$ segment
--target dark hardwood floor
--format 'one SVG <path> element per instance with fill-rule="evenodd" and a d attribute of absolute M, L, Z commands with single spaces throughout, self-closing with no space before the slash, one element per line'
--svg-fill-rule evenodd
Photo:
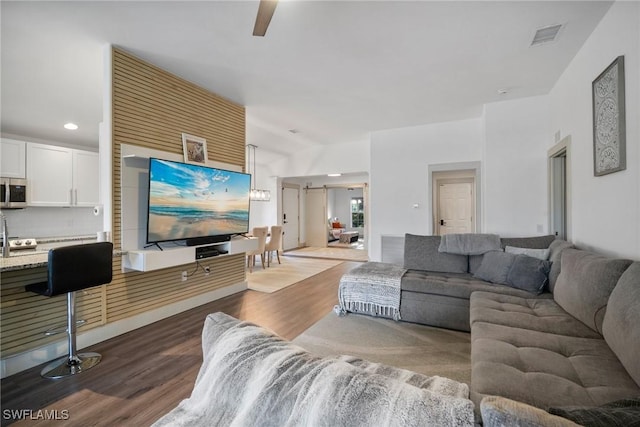
<path fill-rule="evenodd" d="M 79 375 L 59 380 L 44 380 L 38 375 L 42 367 L 33 368 L 2 380 L 1 390 L 2 404 L 2 425 L 124 426 L 148 426 L 189 396 L 202 361 L 201 334 L 205 317 L 210 313 L 219 311 L 267 327 L 286 339 L 293 339 L 328 313 L 337 302 L 337 292 L 340 276 L 361 263 L 355 262 L 344 262 L 326 271 L 277 292 L 269 294 L 248 290 L 201 306 L 82 350 L 99 352 L 103 359 L 96 367 Z M 24 418 L 19 420 L 12 419 L 19 414 Z M 59 420 L 44 419 L 53 417 Z"/>

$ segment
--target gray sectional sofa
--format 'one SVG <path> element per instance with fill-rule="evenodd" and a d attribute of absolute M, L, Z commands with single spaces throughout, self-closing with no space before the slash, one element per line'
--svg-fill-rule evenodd
<path fill-rule="evenodd" d="M 480 268 L 484 255 L 462 255 L 439 252 L 441 237 L 405 234 L 404 267 L 407 271 L 402 278 L 401 287 L 401 302 L 400 307 L 402 319 L 410 322 L 470 332 L 470 297 L 474 291 L 487 291 L 526 297 L 531 293 L 516 288 L 486 281 L 473 276 Z M 551 249 L 550 260 L 555 261 L 563 247 L 570 246 L 567 242 L 561 241 L 552 244 L 556 237 L 551 235 L 526 238 L 500 238 L 502 249 L 507 246 L 536 249 Z M 558 273 L 554 270 L 552 274 L 555 278 Z"/>
<path fill-rule="evenodd" d="M 407 234 L 405 238 L 405 266 L 408 270 L 402 279 L 400 312 L 403 320 L 471 332 L 472 364 L 471 397 L 488 425 L 563 425 L 564 420 L 539 409 L 567 416 L 562 407 L 577 406 L 593 407 L 624 399 L 640 399 L 640 262 L 610 258 L 591 252 L 574 248 L 570 243 L 550 236 L 516 239 L 501 239 L 502 246 L 549 249 L 548 282 L 542 293 L 522 290 L 510 285 L 487 282 L 478 278 L 494 255 L 465 256 L 438 252 L 440 236 L 418 236 Z M 640 416 L 640 407 L 633 413 Z"/>

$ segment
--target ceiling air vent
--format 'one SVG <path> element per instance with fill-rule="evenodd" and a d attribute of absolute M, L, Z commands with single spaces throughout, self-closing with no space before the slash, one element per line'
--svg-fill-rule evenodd
<path fill-rule="evenodd" d="M 556 25 L 553 25 L 541 28 L 537 30 L 531 43 L 531 46 L 534 46 L 554 41 L 562 27 L 561 23 Z"/>

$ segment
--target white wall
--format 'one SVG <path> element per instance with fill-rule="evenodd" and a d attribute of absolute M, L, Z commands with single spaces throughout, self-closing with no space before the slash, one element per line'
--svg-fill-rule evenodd
<path fill-rule="evenodd" d="M 539 235 L 548 233 L 547 166 L 547 149 L 553 138 L 550 127 L 549 101 L 547 95 L 487 104 L 484 109 L 485 121 L 485 147 L 483 174 L 483 197 L 485 201 L 483 215 L 483 232 L 494 233 L 510 237 Z"/>
<path fill-rule="evenodd" d="M 272 169 L 274 174 L 283 177 L 301 177 L 308 176 L 325 175 L 329 173 L 359 173 L 368 172 L 370 156 L 370 152 L 369 141 L 364 140 L 350 143 L 314 147 L 297 153 L 273 164 Z"/>
<path fill-rule="evenodd" d="M 610 255 L 640 259 L 640 128 L 640 2 L 617 1 L 611 8 L 567 68 L 550 93 L 553 132 L 559 131 L 562 137 L 570 135 L 572 142 L 571 180 L 572 184 L 572 240 L 581 247 L 596 250 Z M 627 132 L 626 136 L 627 170 L 594 178 L 593 169 L 592 106 L 591 89 L 592 81 L 619 55 L 625 55 L 626 113 Z"/>
<path fill-rule="evenodd" d="M 374 261 L 380 261 L 381 235 L 404 235 L 404 233 L 427 234 L 431 232 L 431 213 L 429 208 L 428 167 L 435 164 L 480 161 L 482 157 L 484 139 L 483 120 L 479 118 L 466 120 L 375 132 L 371 137 L 370 197 L 369 258 Z"/>
<path fill-rule="evenodd" d="M 281 223 L 279 216 L 281 209 L 281 183 L 283 178 L 288 182 L 300 183 L 301 188 L 308 184 L 311 188 L 326 185 L 348 183 L 364 183 L 368 181 L 367 173 L 369 165 L 370 153 L 368 141 L 359 141 L 352 143 L 314 147 L 281 159 L 270 164 L 256 164 L 257 173 L 256 188 L 271 191 L 271 200 L 267 202 L 251 202 L 250 221 L 250 227 L 276 224 Z M 338 173 L 349 174 L 339 178 L 326 178 L 326 173 Z M 295 179 L 290 177 L 311 177 L 315 179 Z M 253 169 L 253 165 L 247 165 L 248 171 Z M 301 223 L 301 231 L 305 225 Z"/>
<path fill-rule="evenodd" d="M 483 117 L 473 119 L 377 132 L 372 135 L 371 162 L 371 222 L 369 246 L 370 260 L 380 260 L 381 235 L 432 234 L 432 212 L 430 208 L 428 168 L 436 165 L 479 162 L 481 166 L 481 195 L 480 206 L 482 222 L 480 232 L 497 233 L 504 236 L 523 236 L 540 235 L 548 232 L 546 151 L 551 138 L 548 96 L 539 96 L 485 105 Z"/>

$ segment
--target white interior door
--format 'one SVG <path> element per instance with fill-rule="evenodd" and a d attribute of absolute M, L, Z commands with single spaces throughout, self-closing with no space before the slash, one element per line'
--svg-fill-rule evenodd
<path fill-rule="evenodd" d="M 439 217 L 439 235 L 454 233 L 470 233 L 474 232 L 473 221 L 474 207 L 473 182 L 461 182 L 459 183 L 441 183 L 439 186 L 439 203 L 438 207 Z"/>
<path fill-rule="evenodd" d="M 283 250 L 295 249 L 299 247 L 299 242 L 300 238 L 299 234 L 299 189 L 295 188 L 283 187 L 282 192 L 283 214 Z"/>
<path fill-rule="evenodd" d="M 328 222 L 326 204 L 326 188 L 316 188 L 314 189 L 306 189 L 305 210 L 305 225 L 306 245 L 314 247 L 326 247 L 328 239 Z"/>

